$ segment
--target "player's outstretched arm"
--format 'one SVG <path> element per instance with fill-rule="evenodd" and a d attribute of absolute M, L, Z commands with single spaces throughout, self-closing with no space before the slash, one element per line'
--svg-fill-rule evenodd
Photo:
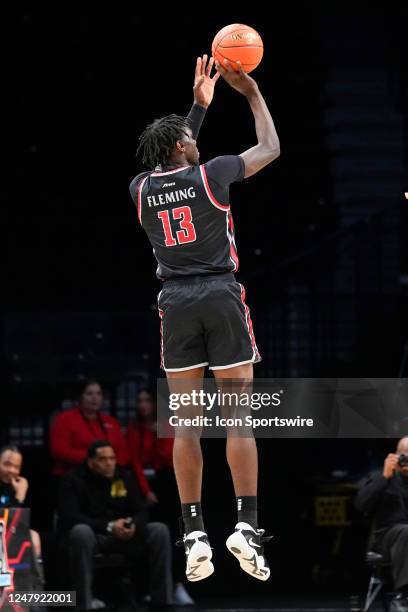
<path fill-rule="evenodd" d="M 255 119 L 255 126 L 258 142 L 258 144 L 244 152 L 240 155 L 244 161 L 245 165 L 245 178 L 253 175 L 270 163 L 280 155 L 280 145 L 278 136 L 271 116 L 265 101 L 261 93 L 255 80 L 243 71 L 242 66 L 239 66 L 239 71 L 234 71 L 229 63 L 226 59 L 223 67 L 216 62 L 216 69 L 228 84 L 246 97 L 249 103 Z"/>

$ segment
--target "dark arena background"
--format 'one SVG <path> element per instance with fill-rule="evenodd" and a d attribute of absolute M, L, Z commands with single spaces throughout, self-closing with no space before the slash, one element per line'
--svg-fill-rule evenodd
<path fill-rule="evenodd" d="M 289 3 L 238 11 L 205 5 L 151 6 L 93 5 L 17 9 L 3 24 L 3 53 L 12 139 L 4 199 L 7 208 L 3 330 L 4 396 L 2 404 L 0 442 L 18 445 L 23 455 L 22 475 L 28 479 L 31 526 L 41 534 L 47 591 L 60 588 L 63 563 L 55 541 L 56 485 L 49 448 L 49 426 L 57 413 L 74 405 L 79 381 L 96 378 L 104 388 L 106 410 L 126 427 L 135 410 L 137 391 L 146 386 L 155 387 L 159 369 L 159 320 L 155 298 L 161 286 L 155 277 L 155 262 L 128 191 L 130 180 L 144 168 L 135 156 L 139 134 L 152 119 L 170 113 L 187 114 L 193 101 L 192 88 L 196 56 L 211 51 L 211 39 L 222 26 L 235 22 L 249 24 L 260 32 L 265 46 L 264 58 L 253 74 L 269 105 L 281 143 L 281 156 L 256 176 L 230 189 L 240 260 L 239 279 L 245 286 L 262 361 L 255 369 L 255 377 L 385 377 L 405 379 L 408 375 L 408 200 L 408 88 L 407 7 L 396 3 Z M 187 588 L 197 608 L 247 610 L 362 610 L 372 569 L 365 562 L 373 520 L 354 509 L 354 495 L 367 472 L 379 468 L 407 428 L 402 421 L 395 424 L 395 439 L 260 439 L 259 524 L 275 537 L 267 549 L 272 579 L 262 584 L 241 573 L 222 543 L 234 524 L 234 495 L 221 440 L 203 440 L 205 460 L 203 503 L 217 568 L 213 577 Z M 202 159 L 241 152 L 256 143 L 253 119 L 246 100 L 220 80 L 197 141 Z M 116 570 L 104 568 L 109 583 Z M 382 609 L 380 596 L 370 609 Z M 130 610 L 123 602 L 114 609 Z"/>

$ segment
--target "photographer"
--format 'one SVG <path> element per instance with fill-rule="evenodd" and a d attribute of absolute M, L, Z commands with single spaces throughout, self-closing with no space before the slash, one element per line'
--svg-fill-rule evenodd
<path fill-rule="evenodd" d="M 398 593 L 394 603 L 401 612 L 408 612 L 408 437 L 404 437 L 398 443 L 396 452 L 388 455 L 384 463 L 383 471 L 370 475 L 359 491 L 356 498 L 356 507 L 363 512 L 374 513 L 375 525 L 375 540 L 373 549 L 384 556 L 386 562 L 391 564 L 395 589 Z"/>
<path fill-rule="evenodd" d="M 117 552 L 126 556 L 134 569 L 134 580 L 137 585 L 144 568 L 148 570 L 148 582 L 152 605 L 167 605 L 172 603 L 171 551 L 169 529 L 162 523 L 147 523 L 144 502 L 134 475 L 117 465 L 114 449 L 108 441 L 97 441 L 88 448 L 88 459 L 77 468 L 63 477 L 61 483 L 59 507 L 59 529 L 63 536 L 62 545 L 68 555 L 74 587 L 77 592 L 77 604 L 80 609 L 87 610 L 103 607 L 103 602 L 94 599 L 92 591 L 93 557 L 95 552 L 108 553 Z"/>

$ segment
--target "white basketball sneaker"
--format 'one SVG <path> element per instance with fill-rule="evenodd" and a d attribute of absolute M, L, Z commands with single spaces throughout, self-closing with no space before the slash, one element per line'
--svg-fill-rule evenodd
<path fill-rule="evenodd" d="M 264 529 L 259 529 L 255 530 L 252 526 L 244 522 L 240 522 L 236 525 L 234 533 L 229 536 L 226 542 L 227 549 L 238 559 L 241 569 L 250 575 L 260 580 L 265 581 L 270 577 L 270 568 L 264 556 L 263 543 L 271 540 L 273 536 L 264 537 Z"/>
<path fill-rule="evenodd" d="M 184 545 L 186 557 L 186 576 L 189 581 L 196 582 L 204 579 L 210 576 L 214 571 L 214 567 L 211 561 L 212 555 L 212 550 L 210 546 L 207 534 L 202 531 L 194 531 L 184 535 L 182 543 Z"/>

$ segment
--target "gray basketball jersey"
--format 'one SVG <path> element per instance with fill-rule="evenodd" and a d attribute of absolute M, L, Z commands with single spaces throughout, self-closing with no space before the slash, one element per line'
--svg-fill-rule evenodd
<path fill-rule="evenodd" d="M 208 182 L 204 165 L 180 167 L 169 171 L 148 173 L 139 181 L 136 196 L 136 202 L 139 220 L 148 237 L 158 264 L 157 277 L 163 280 L 187 276 L 231 272 L 237 271 L 239 265 L 234 235 L 234 226 L 229 205 L 219 203 L 212 192 Z"/>

